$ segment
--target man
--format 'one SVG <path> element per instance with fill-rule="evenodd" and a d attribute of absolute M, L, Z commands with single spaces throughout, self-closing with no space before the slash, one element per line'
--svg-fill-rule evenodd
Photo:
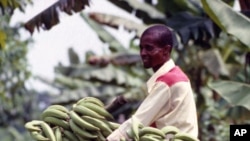
<path fill-rule="evenodd" d="M 151 77 L 147 82 L 147 88 L 148 94 L 144 101 L 141 104 L 133 116 L 145 126 L 152 126 L 160 129 L 165 126 L 170 125 L 174 126 L 178 128 L 183 132 L 185 132 L 196 137 L 198 136 L 198 131 L 197 118 L 196 107 L 192 90 L 189 79 L 185 74 L 179 67 L 175 65 L 174 61 L 170 57 L 172 49 L 173 44 L 173 40 L 172 33 L 170 29 L 164 25 L 157 25 L 159 24 L 148 27 L 142 34 L 140 41 L 140 53 L 143 64 L 145 68 L 153 68 L 154 73 Z M 107 139 L 110 141 L 116 141 L 123 137 L 127 137 L 126 130 L 131 127 L 131 118 L 122 123 L 119 128 L 109 135 Z"/>

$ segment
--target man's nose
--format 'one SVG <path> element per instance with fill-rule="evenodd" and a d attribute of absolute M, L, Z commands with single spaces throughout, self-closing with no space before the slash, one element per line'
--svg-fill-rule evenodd
<path fill-rule="evenodd" d="M 145 49 L 141 49 L 140 53 L 141 51 L 141 56 L 147 55 L 146 54 L 146 50 Z"/>

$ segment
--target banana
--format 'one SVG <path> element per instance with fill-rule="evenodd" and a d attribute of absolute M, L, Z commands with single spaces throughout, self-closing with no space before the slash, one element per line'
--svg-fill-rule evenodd
<path fill-rule="evenodd" d="M 105 121 L 95 118 L 88 116 L 82 116 L 81 118 L 86 121 L 92 124 L 93 125 L 94 125 L 104 132 L 104 131 L 108 133 L 105 134 L 109 134 L 113 132 L 112 131 L 109 126 L 105 123 Z"/>
<path fill-rule="evenodd" d="M 139 127 L 142 126 L 143 126 L 142 123 L 139 122 L 136 118 L 132 116 L 131 120 L 132 124 L 131 122 L 132 126 L 131 128 L 133 129 L 131 129 L 134 137 L 136 139 L 134 140 L 139 140 Z"/>
<path fill-rule="evenodd" d="M 142 141 L 164 141 L 164 139 L 158 139 L 153 137 L 153 136 L 148 135 L 146 136 L 141 136 L 140 139 Z"/>
<path fill-rule="evenodd" d="M 126 131 L 126 135 L 131 139 L 135 138 L 134 137 L 134 134 L 132 130 L 132 128 L 128 128 Z"/>
<path fill-rule="evenodd" d="M 40 132 L 36 131 L 31 131 L 30 134 L 32 138 L 38 141 L 50 141 L 50 139 L 42 135 Z"/>
<path fill-rule="evenodd" d="M 80 136 L 84 138 L 93 139 L 97 138 L 97 135 L 93 135 L 93 134 L 85 130 L 80 128 L 79 126 L 74 123 L 72 119 L 70 119 L 69 122 L 70 126 L 73 131 L 74 132 Z"/>
<path fill-rule="evenodd" d="M 30 121 L 25 124 L 25 128 L 30 131 L 41 131 L 41 128 L 37 125 L 39 125 L 41 121 L 35 120 L 31 121 Z"/>
<path fill-rule="evenodd" d="M 61 130 L 59 126 L 56 126 L 54 130 L 54 134 L 55 134 L 56 141 L 62 141 L 62 134 Z"/>
<path fill-rule="evenodd" d="M 51 108 L 47 108 L 49 109 L 44 110 L 42 114 L 42 119 L 44 120 L 45 117 L 54 117 L 65 120 L 69 119 L 69 115 L 66 113 L 56 109 Z"/>
<path fill-rule="evenodd" d="M 115 122 L 108 121 L 108 123 L 109 127 L 113 130 L 117 130 L 115 129 L 119 128 L 120 124 Z"/>
<path fill-rule="evenodd" d="M 161 130 L 165 135 L 170 134 L 174 134 L 174 135 L 180 131 L 177 127 L 168 125 L 169 126 L 166 126 L 162 128 L 161 129 Z"/>
<path fill-rule="evenodd" d="M 62 141 L 71 141 L 71 140 L 64 136 L 62 137 Z"/>
<path fill-rule="evenodd" d="M 49 108 L 59 110 L 65 113 L 68 113 L 69 111 L 67 108 L 61 105 L 50 105 L 50 106 L 46 108 L 49 109 Z"/>
<path fill-rule="evenodd" d="M 40 126 L 41 126 L 43 133 L 44 131 L 45 136 L 49 138 L 50 140 L 51 141 L 56 141 L 56 139 L 53 131 L 51 127 L 45 122 L 41 122 Z"/>
<path fill-rule="evenodd" d="M 68 130 L 64 130 L 63 133 L 70 141 L 78 141 L 79 140 L 75 134 Z"/>
<path fill-rule="evenodd" d="M 105 130 L 100 132 L 102 133 L 104 137 L 108 137 L 112 132 L 108 131 L 109 130 Z"/>
<path fill-rule="evenodd" d="M 100 119 L 106 119 L 104 118 L 106 117 L 102 116 L 94 111 L 90 109 L 80 105 L 75 106 L 73 107 L 73 111 L 75 111 L 75 112 L 80 114 L 83 115 L 89 116 Z"/>
<path fill-rule="evenodd" d="M 183 141 L 185 140 L 177 139 L 172 140 L 175 141 Z"/>
<path fill-rule="evenodd" d="M 79 141 L 86 141 L 90 140 L 90 139 L 79 136 L 81 135 L 76 134 L 75 135 Z"/>
<path fill-rule="evenodd" d="M 88 108 L 89 109 L 90 109 L 103 116 L 107 119 L 110 120 L 114 120 L 113 116 L 103 107 L 101 107 L 93 103 L 82 103 L 81 105 Z"/>
<path fill-rule="evenodd" d="M 148 133 L 151 134 L 155 134 L 161 136 L 163 138 L 165 138 L 165 136 L 163 132 L 159 129 L 147 126 L 145 127 L 143 127 L 139 132 L 139 136 L 143 136 L 143 135 Z"/>
<path fill-rule="evenodd" d="M 120 140 L 121 141 L 126 141 L 126 138 L 125 137 L 121 137 Z"/>
<path fill-rule="evenodd" d="M 53 117 L 45 117 L 44 120 L 46 122 L 53 125 L 63 127 L 61 128 L 69 130 L 70 128 L 70 127 L 67 121 Z"/>
<path fill-rule="evenodd" d="M 164 138 L 161 136 L 154 134 L 145 134 L 142 136 L 150 136 L 154 138 L 159 140 L 163 140 Z M 141 135 L 140 139 L 142 137 Z"/>
<path fill-rule="evenodd" d="M 106 139 L 104 135 L 101 133 L 103 132 L 97 131 L 97 136 L 98 134 L 97 140 L 100 141 L 105 141 Z"/>
<path fill-rule="evenodd" d="M 95 131 L 101 130 L 100 129 L 94 126 L 90 123 L 89 123 L 81 118 L 78 114 L 73 111 L 69 111 L 71 112 L 69 113 L 72 120 L 79 126 L 88 130 Z"/>
<path fill-rule="evenodd" d="M 92 97 L 85 97 L 81 99 L 77 102 L 77 104 L 86 103 L 91 103 L 101 106 L 99 107 L 104 107 L 104 103 L 100 100 L 98 98 Z"/>
<path fill-rule="evenodd" d="M 194 137 L 187 133 L 184 133 L 180 132 L 176 134 L 175 133 L 174 139 L 178 139 L 186 141 L 200 141 L 198 139 Z"/>

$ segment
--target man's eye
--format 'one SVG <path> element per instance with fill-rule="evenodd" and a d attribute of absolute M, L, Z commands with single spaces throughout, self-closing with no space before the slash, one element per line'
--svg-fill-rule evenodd
<path fill-rule="evenodd" d="M 153 50 L 153 47 L 148 45 L 144 47 L 146 48 L 145 49 L 149 51 Z"/>

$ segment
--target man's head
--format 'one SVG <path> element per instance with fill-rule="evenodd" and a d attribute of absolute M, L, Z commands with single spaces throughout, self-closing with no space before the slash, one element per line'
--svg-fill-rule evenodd
<path fill-rule="evenodd" d="M 169 60 L 173 44 L 173 39 L 171 30 L 167 27 L 167 26 L 158 24 L 156 25 L 151 26 L 144 31 L 140 39 L 140 54 L 145 68 L 153 68 L 154 71 L 158 70 L 165 62 Z"/>

